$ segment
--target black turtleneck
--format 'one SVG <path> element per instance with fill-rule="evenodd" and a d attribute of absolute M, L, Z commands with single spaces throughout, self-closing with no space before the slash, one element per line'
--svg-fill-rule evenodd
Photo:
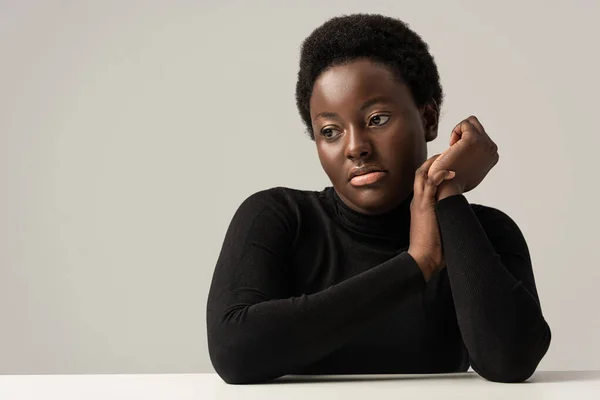
<path fill-rule="evenodd" d="M 530 377 L 549 347 L 551 332 L 541 312 L 527 245 L 518 227 L 512 219 L 497 209 L 468 203 L 463 195 L 450 196 L 435 204 L 447 267 L 426 282 L 415 260 L 407 253 L 410 229 L 410 196 L 395 209 L 383 215 L 369 216 L 354 211 L 343 202 L 331 186 L 319 192 L 278 187 L 254 193 L 242 203 L 231 221 L 215 270 L 208 299 L 207 318 L 209 353 L 215 370 L 227 383 L 257 383 L 290 374 L 442 373 L 467 371 L 469 365 L 485 379 L 504 382 L 522 381 Z"/>

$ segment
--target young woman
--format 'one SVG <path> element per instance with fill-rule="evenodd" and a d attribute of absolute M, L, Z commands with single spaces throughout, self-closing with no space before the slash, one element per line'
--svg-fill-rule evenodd
<path fill-rule="evenodd" d="M 495 208 L 469 203 L 463 194 L 477 186 L 499 159 L 497 147 L 474 115 L 459 122 L 449 136 L 450 147 L 445 152 L 427 159 L 427 142 L 436 139 L 443 94 L 436 65 L 423 40 L 402 21 L 379 15 L 358 14 L 333 18 L 315 30 L 303 43 L 296 91 L 297 107 L 317 150 L 320 162 L 332 185 L 319 192 L 277 187 L 257 192 L 244 200 L 231 221 L 214 273 L 207 306 L 208 341 L 211 360 L 217 373 L 229 384 L 256 383 L 291 374 L 441 373 L 466 371 L 470 366 L 485 379 L 501 382 L 519 382 L 531 376 L 550 345 L 551 332 L 541 312 L 526 241 L 514 220 Z"/>

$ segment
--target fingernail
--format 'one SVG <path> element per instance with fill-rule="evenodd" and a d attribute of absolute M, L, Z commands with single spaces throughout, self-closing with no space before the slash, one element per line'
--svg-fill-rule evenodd
<path fill-rule="evenodd" d="M 455 171 L 449 171 L 447 177 L 449 179 L 453 178 L 454 176 L 455 178 Z"/>

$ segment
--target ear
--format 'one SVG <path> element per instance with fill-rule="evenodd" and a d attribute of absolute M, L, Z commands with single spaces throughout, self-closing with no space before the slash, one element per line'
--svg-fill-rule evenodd
<path fill-rule="evenodd" d="M 424 129 L 426 142 L 430 142 L 437 138 L 438 132 L 439 113 L 439 109 L 437 103 L 433 99 L 424 105 L 421 110 L 421 114 L 422 122 Z"/>

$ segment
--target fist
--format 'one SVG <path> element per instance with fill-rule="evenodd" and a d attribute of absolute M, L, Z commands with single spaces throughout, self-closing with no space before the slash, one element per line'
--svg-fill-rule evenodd
<path fill-rule="evenodd" d="M 478 186 L 488 173 L 497 163 L 499 159 L 498 148 L 496 144 L 492 141 L 479 121 L 475 116 L 470 116 L 455 126 L 451 134 L 450 147 L 439 156 L 431 166 L 428 172 L 430 176 L 434 175 L 437 171 L 448 170 L 455 171 L 456 175 L 451 184 L 461 193 L 467 192 Z"/>

